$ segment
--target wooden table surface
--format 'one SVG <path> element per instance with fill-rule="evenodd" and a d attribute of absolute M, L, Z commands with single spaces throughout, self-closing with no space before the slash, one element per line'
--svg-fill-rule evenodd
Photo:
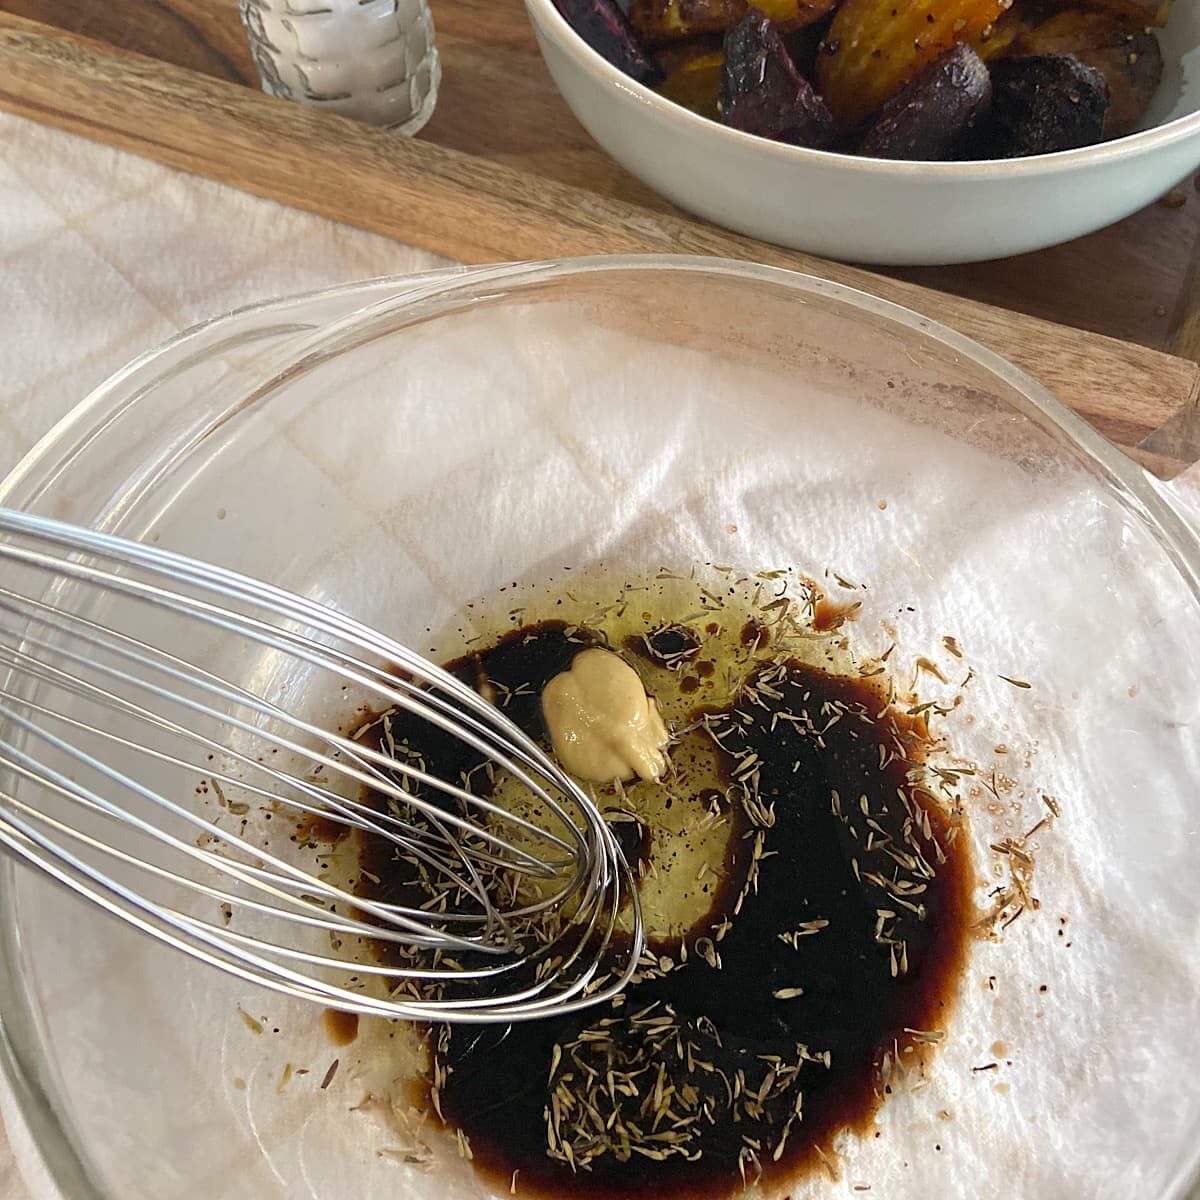
<path fill-rule="evenodd" d="M 1191 419 L 1200 390 L 1200 291 L 1194 283 L 1200 234 L 1200 195 L 1190 180 L 1156 204 L 1108 230 L 1038 254 L 968 266 L 869 272 L 754 242 L 686 216 L 634 179 L 598 148 L 560 99 L 541 61 L 521 0 L 431 0 L 445 72 L 437 112 L 421 138 L 411 141 L 262 96 L 233 0 L 0 0 L 0 106 L 468 262 L 622 251 L 715 253 L 790 266 L 868 290 L 930 315 L 986 343 L 1040 378 L 1107 435 L 1172 473 L 1154 454 L 1185 462 L 1200 457 Z"/>
<path fill-rule="evenodd" d="M 1187 348 L 1200 358 L 1200 341 L 1179 343 L 1191 307 L 1184 286 L 1200 245 L 1200 193 L 1187 184 L 1156 205 L 1108 229 L 1058 248 L 996 262 L 950 267 L 904 269 L 888 272 L 933 288 L 1160 349 Z M 489 157 L 550 178 L 668 212 L 672 206 L 632 178 L 596 146 L 556 94 L 538 55 L 522 0 L 431 0 L 445 72 L 438 109 L 422 136 L 439 145 L 473 154 L 486 145 Z M 218 78 L 256 87 L 259 83 L 236 15 L 236 0 L 0 0 L 0 10 L 51 24 Z"/>

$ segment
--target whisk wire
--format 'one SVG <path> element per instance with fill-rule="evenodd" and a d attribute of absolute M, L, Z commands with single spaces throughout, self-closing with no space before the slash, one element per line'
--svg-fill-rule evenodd
<path fill-rule="evenodd" d="M 66 776 L 11 745 L 0 761 L 26 778 L 37 779 L 38 775 L 57 792 L 106 817 L 115 817 L 133 829 L 171 849 L 211 866 L 217 865 L 223 872 L 267 893 L 296 902 L 296 897 L 289 897 L 259 868 L 251 868 L 182 840 L 156 824 L 111 803 L 94 792 L 84 792 Z M 209 825 L 204 819 L 144 787 L 136 781 L 31 722 L 7 706 L 0 706 L 0 717 L 37 736 L 76 761 L 93 767 L 114 783 L 120 784 L 207 832 Z M 414 942 L 421 943 L 426 926 L 402 914 L 325 883 L 322 890 L 328 898 L 344 902 L 401 928 Z M 279 870 L 275 879 L 287 879 L 306 888 L 312 885 L 311 875 L 228 831 L 221 836 L 230 847 L 256 857 Z M 447 934 L 446 938 L 463 949 L 475 949 L 486 952 L 492 949 L 484 943 Z M 375 934 L 385 940 L 395 934 L 385 927 Z M 92 845 L 111 853 L 108 846 L 92 838 Z"/>
<path fill-rule="evenodd" d="M 149 670 L 156 670 L 176 679 L 184 679 L 220 699 L 245 705 L 261 715 L 287 720 L 301 732 L 320 737 L 342 752 L 351 749 L 349 741 L 291 716 L 279 708 L 188 664 L 186 673 L 168 661 L 170 657 L 132 638 L 103 631 L 109 638 L 85 638 L 92 649 L 106 649 Z M 527 821 L 450 782 L 431 775 L 404 762 L 377 755 L 377 761 L 456 800 L 512 821 L 526 830 L 554 840 L 561 848 L 571 850 L 570 844 Z M 54 647 L 56 652 L 80 665 L 85 662 L 114 680 L 146 690 L 158 698 L 198 711 L 207 711 L 197 702 L 156 685 L 140 676 L 121 671 L 61 647 Z M 357 783 L 368 783 L 420 810 L 499 845 L 503 839 L 455 814 L 447 813 L 410 792 L 400 796 L 398 787 L 382 775 L 372 781 L 358 776 Z M 379 694 L 487 753 L 492 753 L 487 743 L 469 731 L 460 731 L 441 713 L 432 713 L 425 704 L 376 682 Z M 86 577 L 113 590 L 127 591 L 143 600 L 162 597 L 162 589 L 145 590 L 132 588 L 120 576 L 88 569 Z M 231 617 L 237 616 L 209 604 L 192 610 L 198 618 L 234 634 L 246 632 Z M 295 753 L 305 752 L 301 746 L 228 713 L 226 720 L 235 728 L 271 739 L 276 748 Z M 262 643 L 270 648 L 291 650 L 312 665 L 328 665 L 307 646 L 298 649 L 262 632 L 262 623 L 254 622 L 255 631 L 262 634 Z M 526 777 L 505 756 L 497 754 L 498 766 L 515 773 L 542 801 L 552 803 L 542 788 Z M 309 750 L 316 763 L 334 770 L 347 770 L 339 762 Z M 46 643 L 27 634 L 25 640 L 44 650 Z M 366 682 L 365 678 L 349 675 L 354 683 Z M 134 647 L 153 652 L 145 655 Z M 360 752 L 373 753 L 364 746 Z"/>
<path fill-rule="evenodd" d="M 641 911 L 629 867 L 595 803 L 537 744 L 477 691 L 395 641 L 324 605 L 210 564 L 43 518 L 0 509 L 0 561 L 8 564 L 0 608 L 0 845 L 141 931 L 247 982 L 354 1011 L 423 1020 L 512 1021 L 583 1007 L 615 995 L 631 977 L 642 949 Z M 315 820 L 390 849 L 399 883 L 361 895 L 348 876 L 355 843 L 313 840 Z M 299 701 L 358 696 L 387 734 L 380 745 L 327 727 L 296 708 Z M 474 766 L 459 779 L 441 778 L 393 729 L 433 730 L 458 742 Z M 265 830 L 294 828 L 286 855 L 270 849 Z M 193 783 L 194 801 L 175 800 L 175 780 Z M 470 777 L 486 765 L 482 793 Z M 240 833 L 222 825 L 241 813 Z"/>

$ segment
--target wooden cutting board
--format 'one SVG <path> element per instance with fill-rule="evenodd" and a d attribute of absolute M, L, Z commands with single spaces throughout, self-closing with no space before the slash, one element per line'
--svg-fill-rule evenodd
<path fill-rule="evenodd" d="M 445 77 L 436 115 L 421 138 L 410 140 L 260 94 L 234 0 L 0 0 L 0 107 L 467 263 L 614 252 L 684 252 L 744 258 L 803 270 L 883 296 L 951 325 L 1025 367 L 1120 445 L 1134 449 L 1162 475 L 1199 456 L 1188 422 L 1200 396 L 1200 289 L 1192 284 L 1200 234 L 1200 195 L 1190 185 L 1118 226 L 1054 250 L 989 264 L 875 273 L 758 243 L 685 215 L 632 178 L 593 143 L 560 99 L 539 57 L 521 0 L 432 0 Z"/>

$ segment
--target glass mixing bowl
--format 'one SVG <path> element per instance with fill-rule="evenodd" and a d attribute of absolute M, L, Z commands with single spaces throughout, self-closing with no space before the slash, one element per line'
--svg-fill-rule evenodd
<path fill-rule="evenodd" d="M 956 1011 L 922 1090 L 888 1100 L 877 1118 L 887 1137 L 844 1139 L 841 1183 L 810 1177 L 794 1195 L 834 1194 L 873 1181 L 875 1195 L 1180 1196 L 1200 1154 L 1200 1040 L 1195 1037 L 1200 955 L 1200 552 L 1182 492 L 1154 482 L 1027 377 L 970 341 L 899 308 L 812 278 L 715 260 L 627 258 L 488 268 L 368 283 L 244 310 L 187 333 L 109 380 L 42 441 L 0 488 L 2 502 L 201 556 L 335 604 L 425 651 L 481 597 L 603 561 L 623 577 L 706 562 L 835 572 L 862 585 L 852 642 L 878 654 L 892 641 L 897 678 L 935 655 L 964 699 L 945 721 L 952 746 L 981 769 L 965 796 L 985 894 L 992 881 L 988 845 L 1029 828 L 1054 796 L 1064 815 L 1032 840 L 1040 909 L 973 947 Z M 400 1161 L 386 1124 L 362 1109 L 365 1076 L 345 1068 L 322 1088 L 334 1057 L 319 1015 L 182 961 L 8 861 L 1 866 L 0 1000 L 5 1068 L 35 1140 L 67 1200 L 476 1197 L 489 1191 L 452 1152 L 426 1173 Z"/>

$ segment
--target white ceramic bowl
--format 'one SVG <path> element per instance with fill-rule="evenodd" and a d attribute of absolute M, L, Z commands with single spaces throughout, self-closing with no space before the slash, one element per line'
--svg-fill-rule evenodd
<path fill-rule="evenodd" d="M 1167 64 L 1166 76 L 1143 131 L 1098 146 L 1017 161 L 956 163 L 912 163 L 867 159 L 776 143 L 719 125 L 667 100 L 610 65 L 571 29 L 551 0 L 525 0 L 544 57 L 561 94 L 589 133 L 628 170 L 682 207 L 726 227 L 768 241 L 840 259 L 887 265 L 945 264 L 1004 257 L 1060 243 L 1118 221 L 1154 200 L 1200 166 L 1200 2 L 1178 0 L 1167 29 L 1159 32 Z"/>

